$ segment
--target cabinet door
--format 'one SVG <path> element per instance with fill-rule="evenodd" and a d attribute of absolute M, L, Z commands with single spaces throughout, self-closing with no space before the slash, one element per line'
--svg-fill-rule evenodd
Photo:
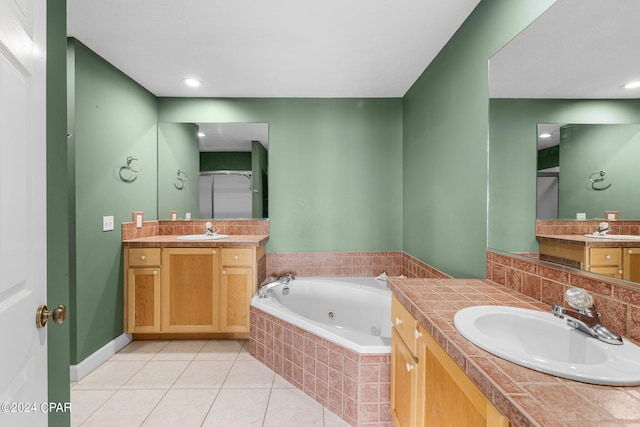
<path fill-rule="evenodd" d="M 420 341 L 420 389 L 424 394 L 422 409 L 420 416 L 421 425 L 428 426 L 505 427 L 510 425 L 508 420 L 496 409 L 430 335 L 424 329 L 420 328 L 421 336 Z"/>
<path fill-rule="evenodd" d="M 396 427 L 407 427 L 418 426 L 418 408 L 419 404 L 418 381 L 418 363 L 402 339 L 395 327 L 392 327 L 392 334 L 391 375 L 391 411 Z"/>
<path fill-rule="evenodd" d="M 623 279 L 636 282 L 640 282 L 640 247 L 632 247 L 630 248 L 623 248 Z"/>
<path fill-rule="evenodd" d="M 164 248 L 162 258 L 162 332 L 204 333 L 217 332 L 218 328 L 218 294 L 217 290 L 218 280 L 218 250 L 211 248 Z"/>
<path fill-rule="evenodd" d="M 219 320 L 220 332 L 249 332 L 249 314 L 250 302 L 253 295 L 253 288 L 252 284 L 253 276 L 253 272 L 252 268 L 229 267 L 223 267 L 220 277 L 219 295 L 220 299 L 219 304 L 220 313 Z"/>
<path fill-rule="evenodd" d="M 160 268 L 129 268 L 127 280 L 127 302 L 126 306 L 127 314 L 127 323 L 125 326 L 127 333 L 141 333 L 160 332 L 161 289 L 160 272 Z"/>

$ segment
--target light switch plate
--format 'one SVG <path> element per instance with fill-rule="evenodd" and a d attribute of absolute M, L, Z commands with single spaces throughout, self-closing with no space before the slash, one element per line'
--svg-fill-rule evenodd
<path fill-rule="evenodd" d="M 102 230 L 105 231 L 113 231 L 114 229 L 114 217 L 112 216 L 103 216 L 103 226 Z"/>

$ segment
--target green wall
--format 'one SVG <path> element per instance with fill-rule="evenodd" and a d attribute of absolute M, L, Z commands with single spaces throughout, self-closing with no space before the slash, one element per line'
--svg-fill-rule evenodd
<path fill-rule="evenodd" d="M 78 363 L 123 332 L 123 280 L 120 223 L 131 220 L 132 211 L 143 211 L 147 220 L 157 219 L 157 101 L 154 96 L 94 53 L 77 40 L 70 39 L 68 45 L 70 74 L 73 78 L 68 91 L 71 100 L 68 120 L 69 130 L 73 135 L 69 141 L 73 151 L 70 161 L 72 179 L 68 191 L 76 196 L 70 213 L 76 246 L 71 248 L 72 279 L 70 287 L 72 297 L 70 316 L 72 334 L 71 339 L 71 364 Z M 126 183 L 119 178 L 119 169 L 125 165 L 128 154 L 139 159 L 133 166 L 143 169 L 134 182 Z M 106 215 L 114 215 L 115 231 L 102 232 L 102 217 Z"/>
<path fill-rule="evenodd" d="M 401 145 L 402 123 L 402 101 L 398 99 L 237 99 L 159 98 L 159 122 L 269 122 L 269 202 L 270 238 L 266 249 L 270 252 L 365 251 L 394 251 L 402 249 L 401 211 L 402 207 L 402 149 Z"/>
<path fill-rule="evenodd" d="M 158 123 L 158 219 L 169 219 L 171 211 L 179 207 L 183 211 L 178 211 L 178 218 L 185 218 L 185 213 L 189 211 L 194 219 L 198 218 L 199 204 L 198 182 L 200 163 L 199 143 L 197 135 L 198 127 L 195 123 Z M 187 181 L 183 183 L 177 180 L 177 170 L 184 171 L 187 175 Z"/>
<path fill-rule="evenodd" d="M 495 0 L 483 0 L 403 98 L 404 125 L 403 130 L 403 244 L 405 252 L 455 277 L 484 277 L 487 242 L 488 82 L 488 59 L 514 36 L 552 4 L 553 0 L 536 1 L 524 0 L 511 1 Z"/>
<path fill-rule="evenodd" d="M 551 100 L 529 99 L 490 99 L 490 126 L 489 181 L 490 195 L 489 199 L 488 244 L 489 248 L 510 252 L 537 252 L 538 246 L 535 237 L 536 203 L 536 174 L 537 164 L 536 129 L 538 123 L 640 123 L 640 100 Z"/>
<path fill-rule="evenodd" d="M 560 134 L 560 162 L 561 178 L 559 184 L 559 218 L 575 219 L 577 212 L 585 212 L 587 218 L 605 218 L 605 211 L 619 211 L 621 220 L 640 219 L 640 167 L 637 163 L 640 159 L 640 125 L 587 124 L 575 125 L 562 127 Z M 588 178 L 600 178 L 599 174 L 592 176 L 602 170 L 606 173 L 604 181 L 592 184 Z M 608 186 L 604 191 L 593 189 Z"/>
<path fill-rule="evenodd" d="M 69 195 L 67 189 L 68 170 L 67 166 L 66 83 L 66 0 L 49 0 L 47 4 L 47 57 L 46 104 L 47 116 L 46 120 L 47 204 L 47 303 L 49 307 L 63 304 L 70 308 L 69 281 Z M 70 351 L 70 316 L 65 323 L 58 325 L 50 323 L 47 327 L 48 377 L 48 401 L 60 403 L 70 402 L 70 373 L 69 369 Z M 49 427 L 66 426 L 70 425 L 70 412 L 49 412 L 48 421 Z"/>

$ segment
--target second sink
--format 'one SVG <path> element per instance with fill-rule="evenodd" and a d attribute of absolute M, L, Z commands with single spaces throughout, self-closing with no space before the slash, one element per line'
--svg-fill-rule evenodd
<path fill-rule="evenodd" d="M 457 312 L 454 318 L 454 326 L 465 338 L 481 348 L 497 356 L 523 366 L 560 377 L 594 384 L 609 385 L 640 385 L 640 348 L 625 339 L 623 346 L 615 346 L 601 342 L 567 325 L 565 321 L 555 317 L 550 313 L 514 307 L 492 306 L 476 306 L 463 309 Z"/>

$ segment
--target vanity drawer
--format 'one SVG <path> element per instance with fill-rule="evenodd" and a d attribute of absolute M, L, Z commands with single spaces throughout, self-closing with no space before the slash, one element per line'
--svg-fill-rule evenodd
<path fill-rule="evenodd" d="M 400 302 L 395 296 L 392 296 L 391 319 L 393 327 L 398 333 L 407 346 L 413 354 L 414 357 L 417 357 L 417 338 L 419 337 L 418 328 L 418 322 L 412 315 Z"/>
<path fill-rule="evenodd" d="M 622 257 L 622 253 L 621 248 L 590 248 L 590 265 L 607 266 L 617 266 L 621 265 Z"/>
<path fill-rule="evenodd" d="M 222 266 L 251 266 L 253 261 L 252 250 L 245 248 L 222 248 Z"/>
<path fill-rule="evenodd" d="M 161 258 L 161 248 L 129 248 L 128 257 L 128 263 L 130 267 L 137 266 L 159 266 Z"/>

